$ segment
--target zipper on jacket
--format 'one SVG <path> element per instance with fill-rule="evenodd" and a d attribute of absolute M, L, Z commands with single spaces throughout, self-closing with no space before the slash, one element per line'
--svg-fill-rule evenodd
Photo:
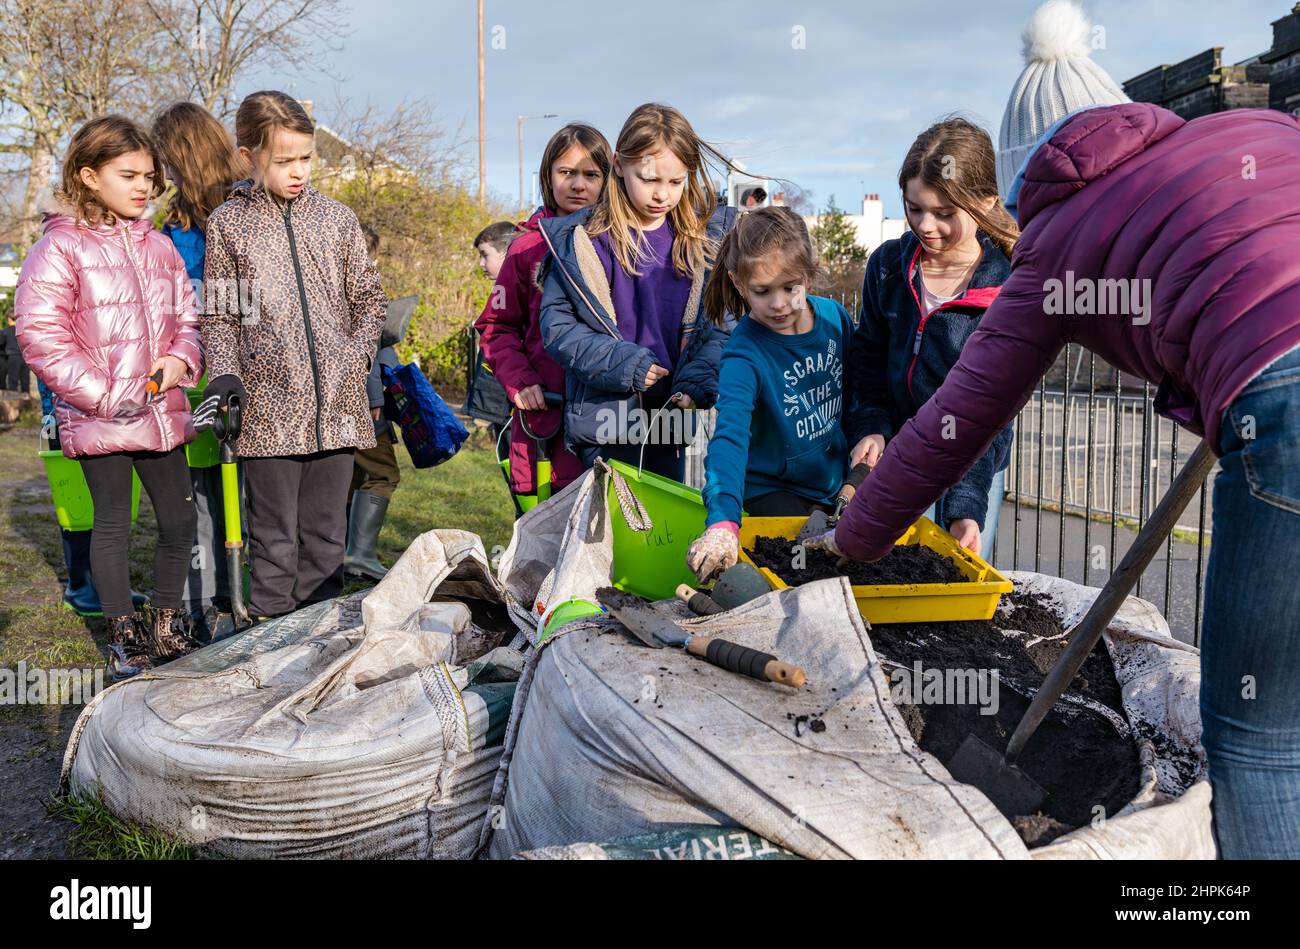
<path fill-rule="evenodd" d="M 316 402 L 315 421 L 315 431 L 317 451 L 323 451 L 323 443 L 321 418 L 322 398 L 318 363 L 312 326 L 310 320 L 307 298 L 294 234 L 290 217 L 293 202 L 287 202 L 283 216 L 302 310 Z"/>
<path fill-rule="evenodd" d="M 605 330 L 616 339 L 623 339 L 622 335 L 615 329 L 605 324 L 604 320 L 600 318 L 599 313 L 578 284 L 576 279 L 568 272 L 544 228 L 538 227 L 554 261 L 570 284 L 591 312 L 596 315 Z"/>
<path fill-rule="evenodd" d="M 141 265 L 132 250 L 130 243 L 130 226 L 124 222 L 121 231 L 125 253 L 133 268 L 141 294 L 141 302 L 148 314 L 150 305 L 146 295 Z M 164 411 L 161 399 L 147 402 L 146 409 L 152 417 L 157 428 L 164 451 L 170 451 L 173 447 L 162 417 Z M 149 318 L 146 316 L 147 343 L 150 355 L 150 363 L 159 358 L 154 349 L 154 340 Z"/>
<path fill-rule="evenodd" d="M 964 302 L 970 289 L 969 287 L 957 298 L 938 305 L 927 314 L 916 291 L 913 279 L 917 260 L 922 250 L 918 247 L 909 266 L 906 276 L 906 280 L 921 317 L 915 335 L 912 358 L 906 377 L 906 383 L 909 395 L 915 395 L 912 391 L 912 377 L 920 354 L 925 325 L 933 314 L 941 310 L 962 305 L 971 305 Z"/>

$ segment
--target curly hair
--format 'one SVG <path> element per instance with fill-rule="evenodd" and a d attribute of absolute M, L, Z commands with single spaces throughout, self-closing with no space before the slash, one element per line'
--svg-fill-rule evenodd
<path fill-rule="evenodd" d="M 74 209 L 77 218 L 90 224 L 115 223 L 117 218 L 82 179 L 80 172 L 84 167 L 97 171 L 120 156 L 138 151 L 146 152 L 152 159 L 155 175 L 149 196 L 156 199 L 165 192 L 165 180 L 161 153 L 155 140 L 134 122 L 120 115 L 104 115 L 83 124 L 72 137 L 63 165 L 61 185 L 54 194 L 57 198 Z"/>

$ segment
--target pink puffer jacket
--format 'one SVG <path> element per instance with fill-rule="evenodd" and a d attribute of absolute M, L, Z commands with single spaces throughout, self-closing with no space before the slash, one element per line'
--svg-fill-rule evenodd
<path fill-rule="evenodd" d="M 45 217 L 44 236 L 33 246 L 22 266 L 15 298 L 16 333 L 27 364 L 52 391 L 63 452 L 68 457 L 92 456 L 124 451 L 168 451 L 194 438 L 190 409 L 183 387 L 193 386 L 202 374 L 199 323 L 194 296 L 182 260 L 171 242 L 145 219 L 93 226 L 67 213 L 52 213 Z M 147 402 L 146 387 L 152 362 L 165 354 L 180 358 L 190 369 L 178 386 Z"/>

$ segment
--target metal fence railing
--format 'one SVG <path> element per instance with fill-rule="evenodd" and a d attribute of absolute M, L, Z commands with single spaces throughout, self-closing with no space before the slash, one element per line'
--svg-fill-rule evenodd
<path fill-rule="evenodd" d="M 1085 351 L 1072 384 L 1049 388 L 1045 378 L 1016 421 L 1003 517 L 993 555 L 996 565 L 1047 572 L 1093 586 L 1104 582 L 1196 446 L 1198 437 L 1157 414 L 1153 408 L 1154 390 L 1147 384 L 1132 392 L 1124 390 L 1117 372 L 1107 386 L 1098 385 L 1096 355 Z M 1139 580 L 1135 594 L 1155 601 L 1177 635 L 1199 645 L 1201 606 L 1210 531 L 1211 498 L 1206 479 L 1166 542 L 1164 557 L 1155 561 Z M 1067 347 L 1062 359 L 1067 367 L 1079 353 L 1077 347 Z"/>

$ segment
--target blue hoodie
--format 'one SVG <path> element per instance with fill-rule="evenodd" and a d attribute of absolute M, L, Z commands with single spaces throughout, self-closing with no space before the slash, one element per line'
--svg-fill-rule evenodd
<path fill-rule="evenodd" d="M 807 297 L 815 319 L 811 331 L 794 335 L 777 334 L 749 317 L 742 317 L 727 343 L 721 358 L 717 423 L 705 458 L 707 474 L 704 492 L 708 525 L 725 521 L 740 522 L 743 503 L 781 489 L 823 504 L 833 504 L 846 476 L 849 446 L 843 425 L 848 416 L 843 403 L 849 391 L 844 374 L 854 329 L 850 316 L 839 303 L 821 296 Z"/>
<path fill-rule="evenodd" d="M 541 232 L 550 252 L 542 266 L 540 320 L 544 348 L 565 371 L 565 435 L 568 448 L 579 454 L 582 446 L 600 445 L 602 429 L 608 431 L 612 420 L 635 418 L 629 413 L 640 409 L 648 418 L 660 405 L 643 405 L 644 377 L 657 358 L 652 350 L 625 339 L 619 331 L 605 272 L 585 226 L 593 210 L 590 206 L 566 216 L 541 220 Z M 687 394 L 701 410 L 712 407 L 718 396 L 718 363 L 727 334 L 712 323 L 702 311 L 702 288 L 708 277 L 708 270 L 698 275 L 682 319 L 681 353 L 671 376 L 671 391 Z M 734 208 L 719 208 L 708 222 L 707 236 L 719 243 L 738 215 Z"/>

